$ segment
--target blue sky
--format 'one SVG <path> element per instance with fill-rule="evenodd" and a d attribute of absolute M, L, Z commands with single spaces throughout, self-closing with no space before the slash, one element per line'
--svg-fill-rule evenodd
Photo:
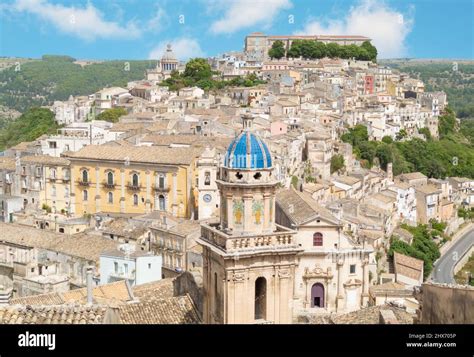
<path fill-rule="evenodd" d="M 0 56 L 39 57 L 43 54 L 63 54 L 84 59 L 140 59 L 159 58 L 168 42 L 172 43 L 176 53 L 182 59 L 199 56 L 212 56 L 231 50 L 242 50 L 245 35 L 254 31 L 261 31 L 268 34 L 332 34 L 364 35 L 372 38 L 379 51 L 379 58 L 409 57 L 424 58 L 474 58 L 474 12 L 472 0 L 390 0 L 383 1 L 367 0 L 161 0 L 91 0 L 87 1 L 27 0 L 0 0 Z"/>

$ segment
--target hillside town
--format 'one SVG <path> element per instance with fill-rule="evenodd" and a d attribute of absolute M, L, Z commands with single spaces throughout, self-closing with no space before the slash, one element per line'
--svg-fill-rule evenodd
<path fill-rule="evenodd" d="M 190 64 L 178 60 L 170 43 L 155 67 L 146 71 L 142 80 L 128 82 L 126 87 L 107 87 L 87 96 L 72 96 L 49 106 L 60 129 L 6 149 L 0 159 L 0 323 L 245 324 L 334 324 L 361 323 L 366 324 L 461 323 L 474 322 L 472 277 L 467 275 L 463 284 L 439 278 L 439 263 L 459 237 L 471 230 L 474 204 L 474 178 L 456 176 L 439 178 L 400 169 L 395 160 L 378 151 L 369 156 L 362 150 L 372 142 L 389 143 L 439 138 L 439 119 L 446 111 L 449 99 L 444 92 L 427 92 L 422 81 L 371 60 L 335 57 L 311 58 L 286 56 L 294 41 L 307 40 L 343 46 L 364 46 L 372 40 L 362 36 L 275 36 L 257 32 L 245 37 L 243 50 L 205 59 L 212 73 L 206 80 L 223 83 L 219 88 L 200 85 L 174 86 L 179 75 L 188 76 Z M 440 313 L 432 301 L 453 298 L 465 294 L 465 314 Z M 451 264 L 455 274 L 461 270 L 474 249 Z M 284 45 L 285 55 L 275 59 L 270 54 L 276 43 Z M 123 113 L 115 120 L 99 120 L 115 110 Z"/>

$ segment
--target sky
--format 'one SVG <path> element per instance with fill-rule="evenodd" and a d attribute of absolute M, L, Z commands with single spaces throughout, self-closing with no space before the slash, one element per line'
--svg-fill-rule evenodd
<path fill-rule="evenodd" d="M 242 50 L 245 36 L 251 32 L 258 31 L 273 35 L 304 34 L 362 35 L 372 38 L 381 58 L 423 58 L 474 59 L 474 0 L 230 0 L 83 0 L 69 1 L 47 0 L 0 0 L 0 56 L 39 58 L 44 54 L 68 55 L 80 59 L 159 59 L 169 42 L 180 61 L 195 57 L 217 56 L 227 51 Z"/>

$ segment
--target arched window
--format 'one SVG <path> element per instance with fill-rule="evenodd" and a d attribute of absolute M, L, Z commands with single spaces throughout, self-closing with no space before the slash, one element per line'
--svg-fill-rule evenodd
<path fill-rule="evenodd" d="M 108 192 L 108 203 L 112 204 L 113 202 L 113 194 L 112 192 Z"/>
<path fill-rule="evenodd" d="M 159 180 L 158 185 L 159 183 L 159 188 L 164 188 L 165 186 L 165 176 L 162 174 L 159 175 Z"/>
<path fill-rule="evenodd" d="M 323 234 L 319 232 L 317 232 L 313 234 L 313 246 L 322 246 L 323 244 Z"/>
<path fill-rule="evenodd" d="M 162 195 L 160 195 L 159 198 L 159 210 L 160 210 L 164 211 L 165 209 L 165 197 Z"/>
<path fill-rule="evenodd" d="M 133 174 L 132 177 L 132 186 L 137 187 L 138 187 L 139 183 L 138 185 L 139 179 L 138 174 Z"/>
<path fill-rule="evenodd" d="M 210 173 L 211 172 L 207 171 L 205 173 L 205 179 L 204 184 L 206 185 L 210 185 Z"/>
<path fill-rule="evenodd" d="M 83 192 L 83 200 L 86 201 L 88 200 L 88 192 L 89 191 L 85 190 Z"/>
<path fill-rule="evenodd" d="M 88 182 L 88 172 L 87 170 L 83 170 L 82 173 L 82 181 L 84 182 Z"/>
<path fill-rule="evenodd" d="M 138 196 L 139 195 L 135 194 L 133 196 L 133 203 L 134 205 L 138 205 Z"/>
<path fill-rule="evenodd" d="M 50 172 L 50 177 L 53 179 L 57 178 L 56 177 L 56 169 L 51 169 Z"/>
<path fill-rule="evenodd" d="M 259 277 L 255 282 L 255 320 L 261 319 L 265 320 L 266 318 L 266 279 L 263 277 Z"/>
<path fill-rule="evenodd" d="M 112 172 L 108 172 L 107 175 L 107 184 L 109 185 L 113 185 L 114 183 L 114 176 Z"/>

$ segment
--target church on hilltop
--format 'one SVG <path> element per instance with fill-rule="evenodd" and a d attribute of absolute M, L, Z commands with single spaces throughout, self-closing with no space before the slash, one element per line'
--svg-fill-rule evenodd
<path fill-rule="evenodd" d="M 165 52 L 158 63 L 156 67 L 152 69 L 146 70 L 146 80 L 158 83 L 170 77 L 172 71 L 178 70 L 179 62 L 176 58 L 172 50 L 171 44 L 168 44 Z"/>

